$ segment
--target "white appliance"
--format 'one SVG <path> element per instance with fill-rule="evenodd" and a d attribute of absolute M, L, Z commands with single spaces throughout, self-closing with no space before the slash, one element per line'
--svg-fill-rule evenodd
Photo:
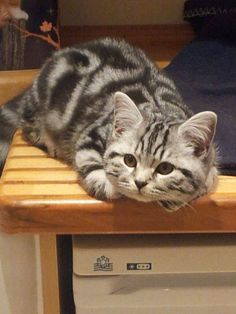
<path fill-rule="evenodd" d="M 73 240 L 74 297 L 77 314 L 236 314 L 236 235 L 150 235 L 128 236 L 75 236 Z"/>

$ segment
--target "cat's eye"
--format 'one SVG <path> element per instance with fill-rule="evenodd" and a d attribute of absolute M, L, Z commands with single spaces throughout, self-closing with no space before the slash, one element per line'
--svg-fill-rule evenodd
<path fill-rule="evenodd" d="M 131 154 L 125 154 L 124 157 L 124 163 L 129 167 L 136 167 L 137 163 L 137 161 L 135 157 Z"/>
<path fill-rule="evenodd" d="M 167 162 L 164 162 L 160 163 L 156 169 L 156 172 L 159 173 L 163 175 L 167 175 L 171 173 L 174 169 L 174 167 L 171 163 Z"/>

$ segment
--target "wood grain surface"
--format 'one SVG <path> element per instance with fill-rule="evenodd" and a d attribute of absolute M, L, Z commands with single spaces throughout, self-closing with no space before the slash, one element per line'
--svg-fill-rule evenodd
<path fill-rule="evenodd" d="M 21 71 L 0 71 L 0 105 L 3 104 L 26 89 L 27 87 L 31 85 L 33 78 L 37 75 L 38 71 L 39 70 L 23 70 Z"/>

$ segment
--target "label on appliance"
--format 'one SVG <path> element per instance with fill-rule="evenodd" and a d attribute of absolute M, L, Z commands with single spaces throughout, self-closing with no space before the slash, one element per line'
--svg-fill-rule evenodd
<path fill-rule="evenodd" d="M 103 255 L 103 256 L 97 258 L 96 263 L 94 263 L 94 271 L 113 271 L 113 263 L 110 262 L 110 258 L 107 257 Z"/>
<path fill-rule="evenodd" d="M 152 263 L 127 263 L 127 270 L 133 271 L 131 270 L 137 270 L 135 271 L 139 270 L 144 271 L 153 269 L 152 268 Z"/>

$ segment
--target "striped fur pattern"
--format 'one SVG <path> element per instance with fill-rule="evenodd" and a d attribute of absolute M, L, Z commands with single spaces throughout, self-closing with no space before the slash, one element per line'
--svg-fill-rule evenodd
<path fill-rule="evenodd" d="M 155 201 L 168 210 L 173 211 L 185 205 L 192 200 L 212 190 L 217 182 L 216 156 L 212 141 L 215 133 L 216 115 L 212 112 L 202 112 L 194 116 L 183 103 L 172 81 L 150 61 L 142 51 L 121 40 L 106 38 L 70 48 L 66 48 L 57 52 L 45 63 L 30 89 L 8 103 L 0 109 L 0 126 L 1 164 L 3 165 L 11 138 L 16 128 L 22 128 L 24 136 L 30 143 L 46 150 L 50 156 L 61 159 L 76 169 L 81 183 L 89 194 L 99 199 L 113 199 L 125 196 L 141 201 Z"/>

